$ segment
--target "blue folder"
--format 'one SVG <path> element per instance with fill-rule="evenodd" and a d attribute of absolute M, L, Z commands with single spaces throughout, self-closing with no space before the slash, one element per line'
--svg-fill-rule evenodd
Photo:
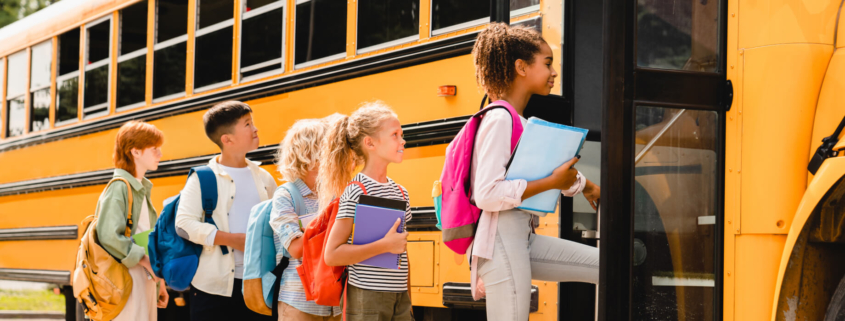
<path fill-rule="evenodd" d="M 528 121 L 509 165 L 506 176 L 507 180 L 520 179 L 531 181 L 550 176 L 555 169 L 578 154 L 583 145 L 589 130 L 550 122 L 535 117 L 531 117 Z M 518 208 L 531 211 L 551 213 L 555 212 L 561 191 L 557 190 L 548 190 L 524 200 Z"/>

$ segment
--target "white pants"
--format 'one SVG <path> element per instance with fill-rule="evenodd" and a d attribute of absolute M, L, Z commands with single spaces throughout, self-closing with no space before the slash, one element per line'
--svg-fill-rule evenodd
<path fill-rule="evenodd" d="M 144 268 L 140 265 L 136 265 L 135 267 L 129 268 L 129 273 L 132 278 L 133 283 L 129 298 L 126 305 L 117 317 L 112 320 L 117 321 L 146 320 L 157 321 L 157 296 L 156 284 L 148 275 Z"/>
<path fill-rule="evenodd" d="M 499 213 L 493 256 L 491 260 L 480 258 L 478 264 L 478 275 L 483 280 L 486 292 L 486 303 L 487 319 L 491 321 L 507 320 L 512 321 L 525 321 L 529 319 L 531 279 L 556 282 L 583 282 L 597 284 L 599 276 L 599 252 L 598 248 L 557 238 L 530 233 L 532 214 L 519 210 L 507 210 Z"/>

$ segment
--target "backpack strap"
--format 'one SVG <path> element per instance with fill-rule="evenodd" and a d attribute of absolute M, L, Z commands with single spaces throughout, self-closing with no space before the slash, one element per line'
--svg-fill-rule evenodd
<path fill-rule="evenodd" d="M 113 178 L 108 184 L 104 190 L 104 191 L 108 189 L 112 183 L 117 182 L 115 181 L 120 181 L 124 182 L 127 186 L 127 221 L 125 229 L 124 234 L 127 238 L 131 237 L 131 230 L 134 224 L 132 220 L 133 197 L 132 188 L 130 184 L 126 179 L 122 178 Z"/>
<path fill-rule="evenodd" d="M 196 173 L 200 183 L 202 206 L 204 212 L 205 222 L 214 225 L 216 228 L 217 226 L 212 217 L 213 211 L 215 210 L 218 199 L 218 193 L 216 181 L 216 175 L 208 165 L 191 168 L 189 172 L 188 177 L 192 174 Z M 230 253 L 225 245 L 220 245 L 221 250 L 224 255 Z"/>
<path fill-rule="evenodd" d="M 283 256 L 280 262 L 274 269 L 271 273 L 276 277 L 272 287 L 272 300 L 271 315 L 274 320 L 278 320 L 278 307 L 280 287 L 284 270 L 288 267 L 289 263 L 289 258 Z"/>
<path fill-rule="evenodd" d="M 365 187 L 361 182 L 357 181 L 351 181 L 347 186 L 354 184 L 358 186 L 362 189 L 364 195 L 368 195 L 367 189 Z"/>
<path fill-rule="evenodd" d="M 282 185 L 281 187 L 285 188 L 289 193 L 291 197 L 294 207 L 297 216 L 301 216 L 308 213 L 304 213 L 304 199 L 299 190 L 293 182 L 289 182 Z"/>

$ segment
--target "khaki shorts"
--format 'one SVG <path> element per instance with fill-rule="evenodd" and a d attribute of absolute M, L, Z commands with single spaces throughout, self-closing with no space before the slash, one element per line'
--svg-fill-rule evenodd
<path fill-rule="evenodd" d="M 279 301 L 278 303 L 279 307 L 278 306 L 279 321 L 341 321 L 341 315 L 333 316 L 319 316 L 306 313 L 299 310 L 294 307 L 287 304 L 283 302 Z"/>
<path fill-rule="evenodd" d="M 407 291 L 402 293 L 390 292 L 382 292 L 366 290 L 349 285 L 347 291 L 347 300 L 341 299 L 341 305 L 348 304 L 346 311 L 346 317 L 347 321 L 414 321 L 411 312 L 412 306 L 410 297 Z"/>

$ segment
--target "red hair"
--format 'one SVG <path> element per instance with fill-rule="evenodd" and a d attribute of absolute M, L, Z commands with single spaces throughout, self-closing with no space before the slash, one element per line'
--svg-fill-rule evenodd
<path fill-rule="evenodd" d="M 120 128 L 115 139 L 115 150 L 113 156 L 114 164 L 116 168 L 123 169 L 135 176 L 136 169 L 134 159 L 130 151 L 134 148 L 140 150 L 150 147 L 160 147 L 164 141 L 163 133 L 153 125 L 144 122 L 134 121 L 129 121 Z"/>

